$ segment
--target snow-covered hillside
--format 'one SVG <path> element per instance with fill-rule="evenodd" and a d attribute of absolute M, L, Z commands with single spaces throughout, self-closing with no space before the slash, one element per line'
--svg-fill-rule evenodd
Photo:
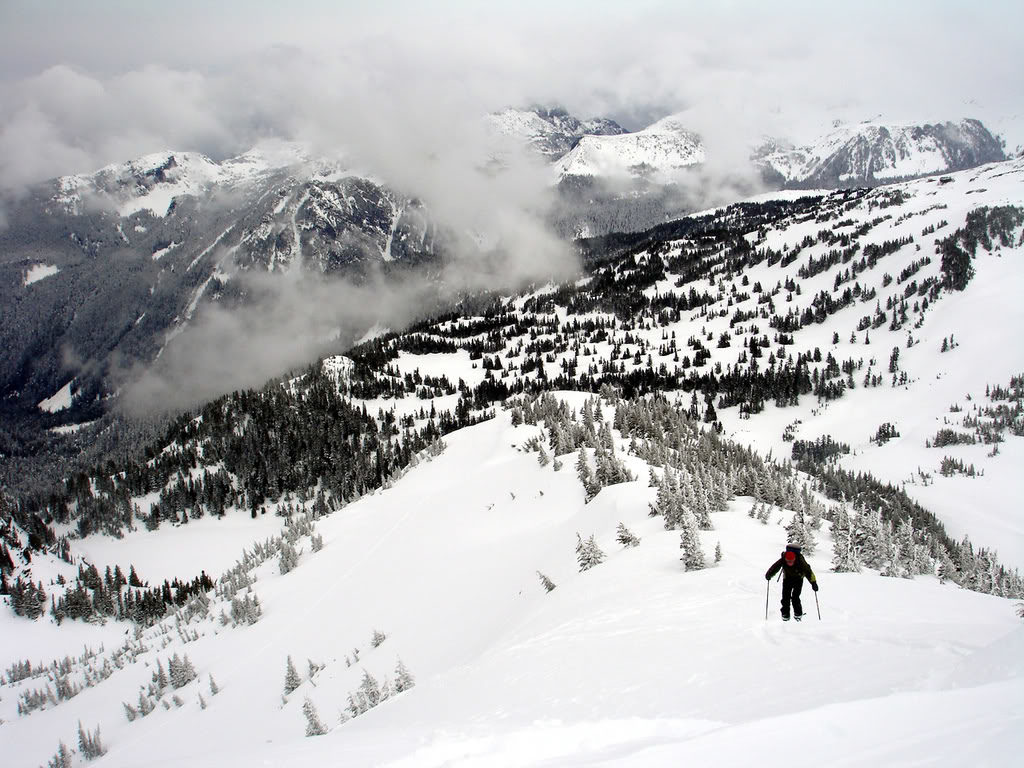
<path fill-rule="evenodd" d="M 1007 764 L 1024 746 L 1018 703 L 1024 694 L 1024 630 L 1011 597 L 1021 597 L 1024 393 L 1021 293 L 1024 287 L 1024 160 L 868 190 L 796 193 L 726 207 L 604 246 L 589 278 L 497 299 L 479 316 L 454 314 L 374 339 L 329 364 L 308 393 L 298 378 L 212 406 L 142 464 L 167 460 L 163 475 L 135 466 L 73 483 L 71 497 L 51 503 L 125 513 L 136 531 L 71 541 L 71 555 L 99 566 L 135 567 L 152 584 L 205 571 L 219 583 L 207 596 L 165 601 L 170 614 L 148 629 L 40 616 L 34 623 L 1 610 L 0 734 L 21 765 L 39 765 L 98 728 L 107 751 L 96 765 L 310 765 L 342 759 L 350 765 L 675 765 L 697 759 L 727 765 L 790 764 L 795 743 L 802 759 L 830 764 Z M 820 608 L 806 589 L 804 622 L 784 624 L 778 618 L 778 587 L 763 574 L 790 537 L 802 537 L 821 584 Z M 455 431 L 356 500 L 389 459 L 385 447 L 452 416 L 496 408 L 490 421 Z M 80 567 L 38 552 L 28 564 L 13 547 L 18 575 L 65 599 Z M 606 560 L 580 572 L 576 548 L 592 538 Z M 657 392 L 677 403 L 668 422 L 653 420 Z M 326 395 L 326 380 L 353 406 L 346 412 Z M 352 423 L 374 420 L 373 445 Z M 295 486 L 297 475 L 319 467 L 309 486 Z M 217 512 L 202 500 L 223 484 Z M 361 459 L 363 470 L 354 481 L 343 466 Z M 600 407 L 583 393 L 606 385 Z M 620 524 L 641 541 L 624 547 Z M 297 670 L 285 696 L 288 656 Z M 807 476 L 791 469 L 810 454 Z M 309 421 L 328 434 L 293 428 Z"/>
<path fill-rule="evenodd" d="M 508 414 L 448 436 L 443 453 L 412 468 L 390 488 L 341 509 L 295 537 L 298 565 L 282 576 L 277 557 L 251 567 L 236 598 L 258 599 L 263 614 L 252 625 L 219 616 L 232 608 L 218 595 L 209 607 L 196 602 L 156 627 L 134 634 L 115 627 L 33 625 L 3 614 L 3 668 L 27 659 L 35 667 L 71 655 L 60 677 L 66 686 L 93 683 L 71 698 L 19 716 L 14 709 L 24 693 L 54 685 L 44 674 L 4 685 L 0 730 L 10 766 L 36 766 L 52 758 L 61 743 L 77 750 L 79 728 L 107 749 L 95 766 L 307 766 L 339 761 L 351 766 L 675 765 L 697 759 L 720 765 L 790 765 L 794 747 L 806 761 L 855 765 L 923 761 L 930 765 L 1005 764 L 1024 747 L 1018 704 L 1024 691 L 1024 630 L 1009 601 L 938 584 L 934 578 L 886 579 L 873 572 L 831 574 L 831 539 L 823 529 L 810 560 L 821 582 L 820 602 L 806 589 L 804 622 L 783 624 L 778 615 L 779 586 L 762 575 L 785 543 L 790 512 L 775 507 L 765 525 L 749 516 L 754 499 L 739 497 L 711 516 L 712 529 L 699 534 L 709 568 L 687 572 L 679 561 L 679 534 L 648 514 L 650 468 L 616 436 L 614 452 L 638 480 L 605 487 L 588 503 L 572 464 L 542 463 L 529 441 L 546 436 L 539 426 L 513 424 Z M 391 680 L 391 697 L 344 723 L 338 714 L 386 680 Z M 580 573 L 575 553 L 578 533 L 604 550 L 606 561 Z M 630 549 L 616 542 L 620 522 L 641 541 Z M 578 415 L 585 409 L 584 395 L 561 395 Z M 180 548 L 178 562 L 201 566 L 194 549 Z M 138 547 L 126 543 L 117 561 L 138 556 Z M 327 735 L 304 737 L 313 719 Z M 610 425 L 615 408 L 605 401 L 603 417 Z M 546 593 L 538 571 L 557 586 Z"/>
<path fill-rule="evenodd" d="M 700 139 L 696 134 L 686 129 L 678 117 L 670 115 L 638 132 L 612 136 L 584 136 L 572 150 L 556 162 L 554 167 L 557 178 L 562 179 L 571 176 L 590 176 L 614 180 L 642 177 L 658 181 L 670 181 L 675 173 L 682 169 L 705 161 L 705 151 Z"/>

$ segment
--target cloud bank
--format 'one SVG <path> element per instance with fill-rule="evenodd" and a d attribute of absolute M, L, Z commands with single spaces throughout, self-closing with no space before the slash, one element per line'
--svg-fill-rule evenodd
<path fill-rule="evenodd" d="M 1015 112 L 1024 86 L 1017 36 L 1024 14 L 1019 4 L 950 2 L 862 3 L 855 10 L 805 2 L 707 4 L 639 2 L 625 7 L 603 2 L 527 2 L 486 11 L 469 2 L 391 2 L 373 11 L 363 3 L 300 2 L 287 5 L 226 1 L 214 7 L 185 0 L 170 14 L 105 0 L 87 4 L 11 1 L 0 10 L 0 26 L 9 32 L 0 61 L 0 181 L 7 189 L 60 174 L 88 171 L 109 163 L 164 148 L 193 149 L 221 157 L 243 151 L 263 136 L 309 139 L 363 149 L 380 161 L 392 148 L 418 146 L 425 151 L 458 148 L 461 128 L 488 111 L 526 102 L 557 101 L 581 116 L 618 116 L 632 127 L 669 112 L 686 111 L 706 136 L 722 130 L 744 138 L 763 132 L 809 132 L 833 117 L 950 120 L 975 111 Z M 63 23 L 52 23 L 58 7 Z"/>
<path fill-rule="evenodd" d="M 557 102 L 579 117 L 608 116 L 635 130 L 668 113 L 682 113 L 687 126 L 703 135 L 709 161 L 684 192 L 718 203 L 742 176 L 749 149 L 763 134 L 808 141 L 835 119 L 939 120 L 996 116 L 996 130 L 1016 132 L 1024 74 L 1018 63 L 1024 6 L 1004 1 L 979 5 L 949 0 L 892 4 L 869 0 L 854 7 L 805 2 L 754 3 L 638 2 L 525 1 L 504 7 L 455 0 L 428 4 L 399 0 L 385 4 L 307 0 L 288 4 L 234 0 L 211 4 L 182 0 L 169 10 L 108 0 L 43 4 L 12 0 L 0 7 L 0 28 L 8 33 L 0 52 L 0 223 L 4 203 L 41 179 L 82 172 L 162 149 L 198 150 L 218 159 L 236 155 L 268 137 L 301 141 L 326 155 L 341 154 L 368 175 L 425 202 L 434 215 L 463 233 L 475 233 L 486 247 L 464 250 L 441 284 L 475 287 L 567 274 L 575 265 L 572 254 L 543 224 L 550 179 L 545 168 L 523 161 L 494 178 L 478 171 L 487 149 L 480 116 L 510 105 Z M 422 299 L 414 286 L 278 283 L 273 288 L 252 284 L 253 307 L 232 313 L 211 308 L 165 351 L 160 376 L 150 373 L 139 390 L 147 401 L 192 402 L 241 386 L 250 386 L 318 355 L 330 334 L 379 321 L 396 326 L 411 317 L 405 308 Z"/>

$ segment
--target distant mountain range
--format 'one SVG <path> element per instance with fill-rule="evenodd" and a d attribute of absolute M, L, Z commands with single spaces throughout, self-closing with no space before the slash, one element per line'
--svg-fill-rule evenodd
<path fill-rule="evenodd" d="M 114 390 L 112 370 L 150 364 L 210 300 L 227 307 L 247 301 L 233 274 L 242 271 L 282 274 L 296 270 L 364 280 L 370 275 L 436 268 L 463 233 L 451 232 L 435 219 L 411 189 L 400 191 L 341 160 L 315 157 L 299 145 L 274 141 L 220 162 L 195 152 L 168 151 L 43 183 L 6 211 L 8 226 L 0 232 L 0 402 L 9 420 L 29 415 L 48 427 L 80 422 L 103 412 Z M 710 158 L 702 138 L 673 115 L 633 133 L 605 117 L 582 120 L 559 108 L 508 109 L 486 116 L 485 123 L 494 138 L 519 142 L 550 165 L 556 202 L 549 219 L 557 231 L 570 238 L 643 230 L 701 206 L 700 173 Z M 895 179 L 952 171 L 1002 159 L 1001 143 L 977 119 L 916 126 L 869 123 L 841 126 L 811 145 L 797 147 L 771 139 L 752 152 L 751 166 L 773 187 L 866 187 Z M 699 182 L 682 191 L 672 180 L 691 171 Z M 736 197 L 757 190 L 737 186 Z"/>
<path fill-rule="evenodd" d="M 767 138 L 750 152 L 751 168 L 761 172 L 767 185 L 777 188 L 800 187 L 838 188 L 852 186 L 868 186 L 927 175 L 950 172 L 1006 159 L 1000 140 L 975 118 L 929 124 L 908 124 L 873 121 L 833 125 L 831 130 L 808 144 L 798 146 L 783 137 Z M 581 121 L 558 109 L 509 109 L 488 116 L 488 125 L 497 134 L 515 137 L 552 163 L 556 183 L 578 177 L 610 181 L 646 179 L 661 183 L 672 182 L 681 170 L 698 168 L 709 159 L 702 137 L 686 126 L 685 115 L 670 115 L 637 132 L 627 132 L 612 121 L 596 119 Z"/>
<path fill-rule="evenodd" d="M 784 186 L 835 188 L 843 186 L 870 185 L 965 169 L 1006 159 L 1001 144 L 977 119 L 964 119 L 957 122 L 903 125 L 872 122 L 835 126 L 834 130 L 809 146 L 791 147 L 771 139 L 754 154 L 754 161 L 765 173 L 765 177 Z"/>

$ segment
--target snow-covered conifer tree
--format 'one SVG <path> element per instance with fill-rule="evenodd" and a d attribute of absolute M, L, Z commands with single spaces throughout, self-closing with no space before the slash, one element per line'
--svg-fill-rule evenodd
<path fill-rule="evenodd" d="M 184 659 L 180 659 L 176 652 L 169 661 L 169 673 L 171 685 L 176 689 L 183 687 L 197 677 L 196 672 L 192 663 L 186 654 Z"/>
<path fill-rule="evenodd" d="M 61 740 L 56 755 L 47 764 L 47 768 L 72 768 L 73 764 L 73 752 Z"/>
<path fill-rule="evenodd" d="M 713 527 L 710 515 L 711 508 L 706 489 L 701 485 L 696 485 L 693 490 L 694 505 L 692 509 L 699 529 L 704 530 L 711 530 Z"/>
<path fill-rule="evenodd" d="M 415 681 L 412 675 L 401 660 L 399 658 L 395 670 L 394 690 L 398 693 L 408 690 L 415 686 Z"/>
<path fill-rule="evenodd" d="M 586 455 L 585 448 L 581 446 L 579 450 L 576 466 L 577 474 L 584 488 L 586 495 L 586 501 L 589 502 L 596 494 L 601 489 L 594 478 Z"/>
<path fill-rule="evenodd" d="M 320 719 L 314 704 L 307 696 L 304 700 L 302 709 L 307 721 L 305 734 L 307 737 L 323 735 L 327 733 L 327 728 Z"/>
<path fill-rule="evenodd" d="M 95 733 L 89 732 L 84 729 L 80 720 L 78 726 L 79 748 L 79 753 L 87 760 L 91 760 L 106 753 L 100 737 L 100 728 L 97 726 Z"/>
<path fill-rule="evenodd" d="M 813 553 L 816 546 L 816 542 L 814 536 L 801 512 L 797 512 L 786 527 L 787 539 L 789 543 L 800 547 L 805 555 L 809 555 Z"/>
<path fill-rule="evenodd" d="M 910 519 L 900 521 L 895 533 L 894 542 L 899 568 L 899 575 L 905 578 L 911 578 L 918 574 L 917 553 L 918 546 L 915 540 L 913 528 Z"/>
<path fill-rule="evenodd" d="M 369 708 L 373 708 L 379 704 L 381 700 L 381 690 L 378 682 L 368 671 L 364 669 L 363 674 L 363 678 L 360 684 L 360 692 L 364 694 Z"/>
<path fill-rule="evenodd" d="M 859 552 L 855 540 L 855 530 L 853 521 L 846 511 L 845 506 L 840 506 L 835 514 L 831 528 L 834 541 L 832 566 L 835 572 L 858 572 L 860 568 Z"/>
<path fill-rule="evenodd" d="M 583 542 L 578 532 L 577 535 L 578 543 L 576 549 L 579 571 L 583 572 L 603 562 L 606 556 L 596 543 L 593 535 L 590 536 L 586 542 Z"/>
<path fill-rule="evenodd" d="M 287 574 L 297 566 L 299 558 L 299 553 L 293 545 L 286 540 L 282 539 L 280 546 L 279 566 L 281 575 Z"/>
<path fill-rule="evenodd" d="M 554 590 L 556 586 L 552 580 L 544 574 L 538 570 L 537 574 L 546 592 L 550 592 Z"/>
<path fill-rule="evenodd" d="M 680 548 L 684 551 L 682 559 L 686 570 L 699 570 L 705 567 L 705 558 L 700 542 L 697 524 L 693 514 L 685 509 L 682 520 Z"/>
<path fill-rule="evenodd" d="M 617 528 L 617 541 L 625 547 L 629 548 L 638 546 L 641 540 L 637 537 L 620 521 Z"/>
<path fill-rule="evenodd" d="M 156 685 L 158 691 L 162 691 L 169 685 L 168 677 L 162 665 L 162 661 L 158 658 L 157 671 L 153 673 L 152 680 Z"/>
<path fill-rule="evenodd" d="M 286 673 L 284 683 L 284 692 L 286 696 L 299 687 L 301 680 L 293 663 L 291 655 L 287 656 Z"/>

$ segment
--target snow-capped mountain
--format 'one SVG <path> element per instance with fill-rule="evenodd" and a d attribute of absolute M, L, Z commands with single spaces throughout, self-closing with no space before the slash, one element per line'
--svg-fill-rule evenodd
<path fill-rule="evenodd" d="M 312 159 L 299 144 L 270 143 L 220 162 L 194 152 L 161 152 L 86 174 L 62 177 L 36 187 L 7 211 L 7 225 L 0 233 L 0 347 L 0 396 L 22 404 L 28 413 L 73 382 L 73 401 L 60 403 L 95 410 L 114 389 L 110 365 L 148 364 L 210 301 L 246 302 L 233 277 L 242 272 L 280 274 L 295 272 L 360 279 L 373 272 L 439 262 L 449 243 L 422 203 L 337 160 Z M 82 362 L 77 372 L 66 365 L 69 355 Z"/>
<path fill-rule="evenodd" d="M 811 188 L 833 188 L 845 186 L 871 185 L 901 179 L 955 171 L 1001 160 L 1005 157 L 999 142 L 979 120 L 964 119 L 959 121 L 930 124 L 891 124 L 876 122 L 840 125 L 811 145 L 800 147 L 786 146 L 784 142 L 770 140 L 755 153 L 755 162 L 766 171 L 767 178 L 776 179 L 786 186 L 801 186 Z"/>
<path fill-rule="evenodd" d="M 699 209 L 754 193 L 759 187 L 832 189 L 867 186 L 968 168 L 1004 159 L 1001 143 L 978 120 L 916 125 L 895 125 L 879 123 L 839 124 L 819 140 L 799 148 L 784 139 L 765 139 L 745 162 L 731 168 L 718 164 L 712 171 L 704 172 L 710 158 L 699 135 L 687 129 L 684 114 L 663 119 L 639 132 L 605 137 L 583 137 L 573 149 L 554 163 L 552 178 L 556 181 L 561 204 L 553 220 L 558 231 L 572 238 L 601 236 L 612 232 L 639 231 Z"/>
<path fill-rule="evenodd" d="M 487 115 L 485 121 L 487 128 L 493 135 L 514 139 L 542 157 L 553 161 L 563 156 L 584 136 L 601 136 L 622 134 L 626 131 L 612 120 L 605 118 L 596 118 L 581 120 L 571 115 L 564 108 L 535 106 L 528 108 L 510 108 Z"/>
<path fill-rule="evenodd" d="M 754 153 L 753 160 L 771 183 L 784 187 L 827 188 L 875 184 L 965 169 L 1005 159 L 999 140 L 978 120 L 966 119 L 956 122 L 929 124 L 891 124 L 876 122 L 834 125 L 831 131 L 810 145 L 797 147 L 783 139 L 767 139 Z M 557 179 L 577 176 L 620 180 L 641 177 L 670 182 L 677 171 L 701 165 L 708 159 L 700 136 L 687 129 L 681 116 L 669 116 L 636 133 L 607 136 L 583 136 L 573 149 L 554 163 Z"/>
<path fill-rule="evenodd" d="M 686 128 L 678 116 L 668 116 L 638 132 L 604 136 L 583 136 L 572 150 L 555 162 L 554 167 L 557 178 L 562 179 L 575 176 L 603 178 L 617 180 L 641 177 L 661 181 L 671 181 L 675 172 L 705 162 L 705 150 L 699 136 Z"/>
<path fill-rule="evenodd" d="M 422 204 L 396 194 L 372 177 L 351 168 L 341 159 L 311 158 L 307 149 L 297 143 L 271 142 L 219 163 L 196 152 L 158 152 L 126 163 L 111 165 L 94 173 L 62 177 L 53 182 L 54 192 L 46 204 L 49 215 L 62 213 L 81 220 L 91 212 L 111 213 L 123 220 L 144 212 L 156 222 L 113 221 L 122 247 L 160 227 L 179 203 L 191 206 L 185 218 L 199 219 L 205 208 L 229 208 L 234 217 L 230 232 L 217 239 L 217 245 L 234 249 L 241 266 L 258 265 L 271 271 L 291 268 L 297 260 L 310 269 L 332 272 L 358 262 L 388 262 L 402 259 L 410 249 L 410 213 L 415 218 L 415 239 L 423 244 L 427 225 Z M 201 234 L 185 247 L 199 254 L 208 251 Z"/>
<path fill-rule="evenodd" d="M 240 765 L 516 766 L 792 765 L 795 737 L 803 760 L 850 764 L 1011 765 L 1023 747 L 1018 711 L 1024 688 L 1024 631 L 1014 603 L 1024 597 L 1020 496 L 1024 493 L 1024 352 L 1017 338 L 1024 316 L 1024 160 L 853 192 L 776 192 L 602 244 L 587 278 L 531 289 L 373 339 L 299 376 L 219 399 L 179 421 L 137 457 L 113 457 L 31 503 L 0 506 L 0 566 L 25 617 L 0 610 L 0 734 L 17 765 L 42 765 L 66 751 L 75 766 L 99 750 L 96 766 Z M 802 623 L 780 621 L 779 586 L 764 575 L 787 541 L 801 541 L 821 591 L 804 584 Z"/>
<path fill-rule="evenodd" d="M 123 163 L 109 165 L 93 173 L 59 177 L 55 182 L 56 191 L 51 201 L 71 215 L 82 215 L 87 208 L 106 208 L 125 218 L 141 211 L 147 211 L 156 217 L 165 217 L 176 197 L 205 197 L 215 190 L 254 183 L 272 172 L 309 163 L 309 158 L 301 146 L 293 143 L 275 143 L 254 148 L 240 156 L 218 163 L 201 153 L 173 151 L 154 153 Z"/>

